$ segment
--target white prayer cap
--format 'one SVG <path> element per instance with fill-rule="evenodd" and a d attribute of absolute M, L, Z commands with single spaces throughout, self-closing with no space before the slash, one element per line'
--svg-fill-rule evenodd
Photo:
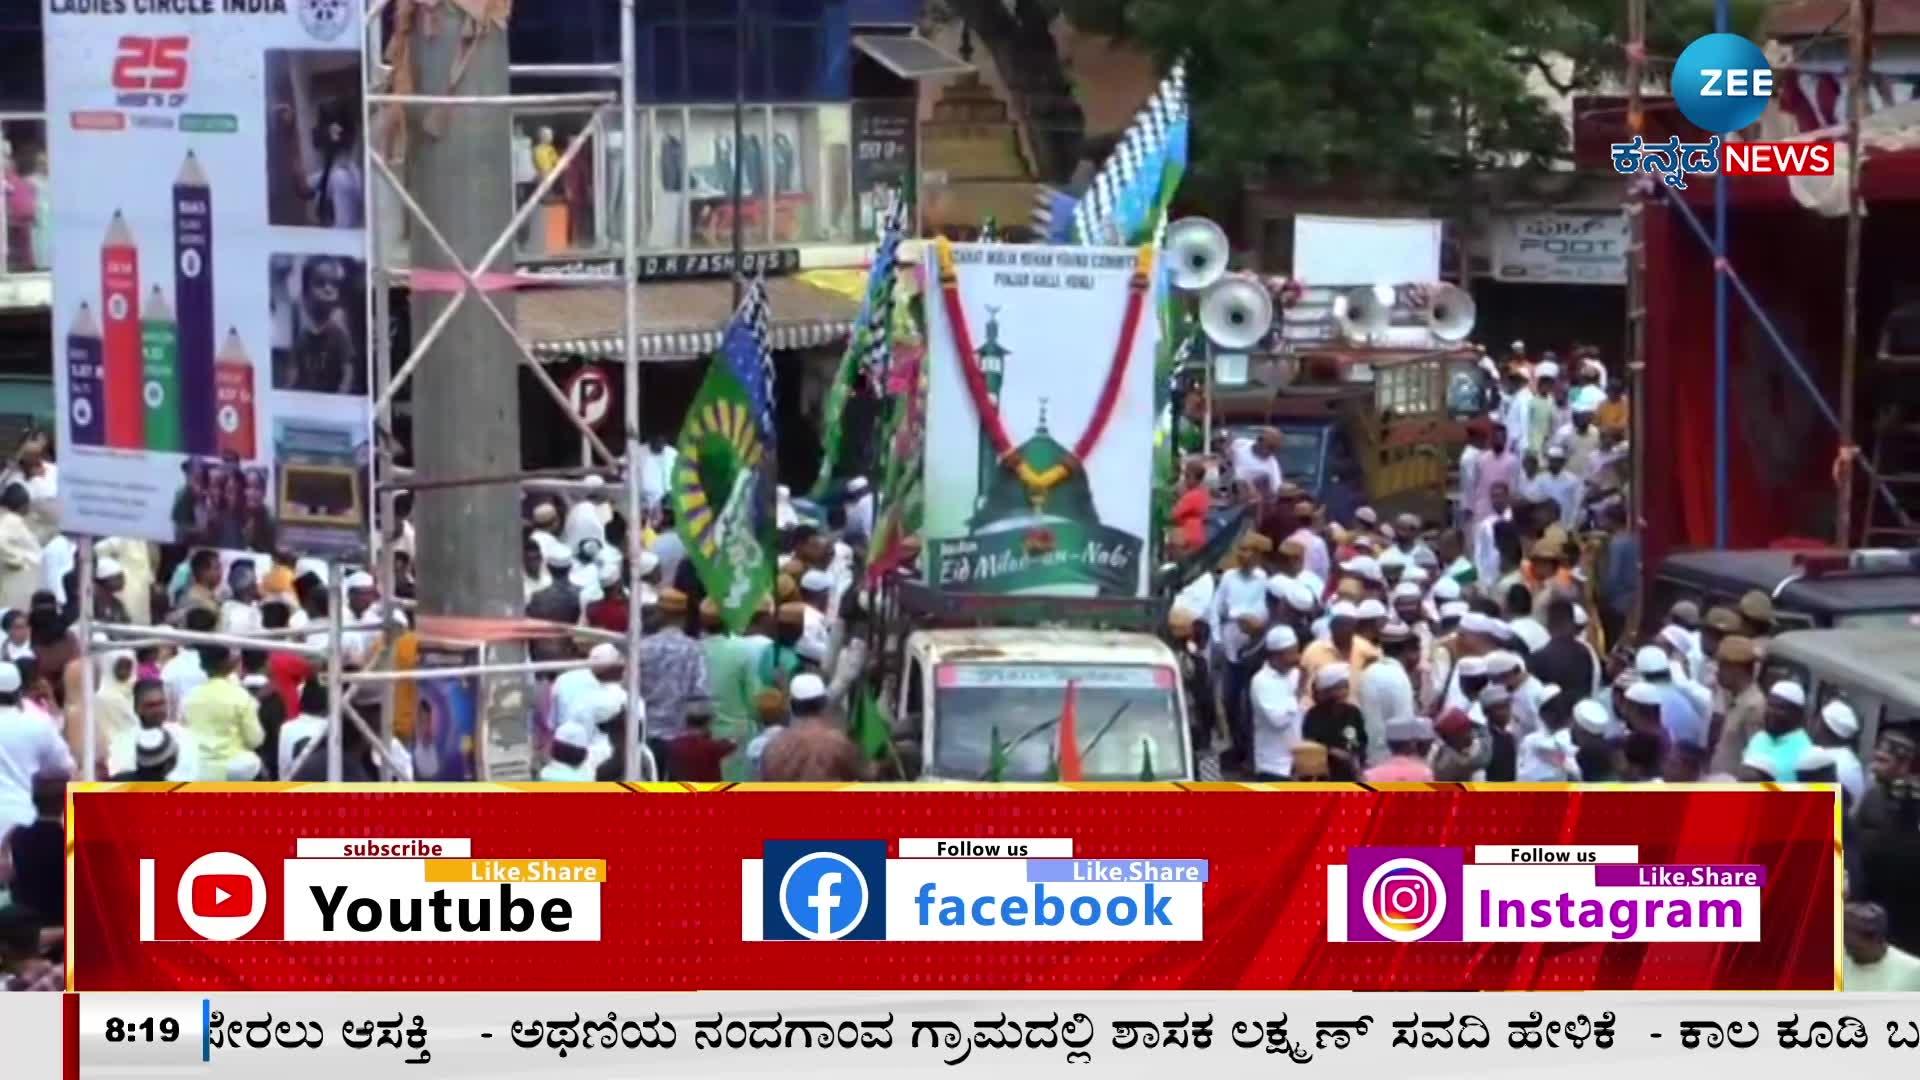
<path fill-rule="evenodd" d="M 599 583 L 604 587 L 613 587 L 620 579 L 620 565 L 617 561 L 609 563 L 602 563 L 599 568 Z"/>
<path fill-rule="evenodd" d="M 625 688 L 615 684 L 601 684 L 590 704 L 590 715 L 596 724 L 606 723 L 621 715 L 628 705 L 628 696 Z"/>
<path fill-rule="evenodd" d="M 786 499 L 790 497 L 791 493 L 790 488 L 786 485 L 777 485 L 776 492 L 777 497 L 781 499 Z"/>
<path fill-rule="evenodd" d="M 1328 612 L 1331 618 L 1335 620 L 1356 620 L 1359 616 L 1359 609 L 1350 601 L 1340 600 L 1331 605 Z"/>
<path fill-rule="evenodd" d="M 1565 460 L 1568 456 L 1568 451 L 1565 445 L 1560 443 L 1555 443 L 1546 447 L 1546 458 L 1553 460 Z"/>
<path fill-rule="evenodd" d="M 118 561 L 110 556 L 101 556 L 96 563 L 94 573 L 95 581 L 106 581 L 124 574 L 124 569 Z"/>
<path fill-rule="evenodd" d="M 22 685 L 21 675 L 16 664 L 10 661 L 0 661 L 0 693 L 18 693 Z"/>
<path fill-rule="evenodd" d="M 826 698 L 826 686 L 819 676 L 810 672 L 803 672 L 793 676 L 789 683 L 788 692 L 789 700 L 796 703 L 816 701 Z"/>
<path fill-rule="evenodd" d="M 1670 673 L 1670 661 L 1665 651 L 1656 646 L 1648 645 L 1640 648 L 1635 655 L 1635 668 L 1640 674 L 1650 676 Z"/>
<path fill-rule="evenodd" d="M 1521 665 L 1519 658 L 1515 653 L 1504 651 L 1495 651 L 1484 659 L 1486 673 L 1490 676 L 1497 677 L 1508 675 L 1520 669 Z"/>
<path fill-rule="evenodd" d="M 348 575 L 344 582 L 344 586 L 347 590 L 368 589 L 373 589 L 377 588 L 375 580 L 371 574 L 364 571 L 357 571 Z"/>
<path fill-rule="evenodd" d="M 1572 714 L 1573 720 L 1578 726 L 1592 734 L 1604 736 L 1608 733 L 1612 725 L 1612 720 L 1604 705 L 1595 700 L 1590 699 L 1582 701 L 1575 705 Z"/>
<path fill-rule="evenodd" d="M 1806 703 L 1806 696 L 1804 688 L 1797 682 L 1790 680 L 1783 680 L 1773 684 L 1768 690 L 1768 696 L 1796 707 L 1804 707 Z"/>
<path fill-rule="evenodd" d="M 1456 669 L 1462 677 L 1483 677 L 1488 674 L 1486 660 L 1478 656 L 1470 656 L 1461 658 Z"/>
<path fill-rule="evenodd" d="M 1303 569 L 1296 576 L 1296 580 L 1305 586 L 1316 600 L 1325 594 L 1326 587 L 1324 579 L 1312 571 Z"/>
<path fill-rule="evenodd" d="M 1340 565 L 1344 572 L 1371 582 L 1382 582 L 1384 578 L 1379 562 L 1368 556 L 1357 556 Z"/>
<path fill-rule="evenodd" d="M 1386 622 L 1380 631 L 1381 641 L 1389 643 L 1397 643 L 1409 640 L 1413 637 L 1413 629 L 1405 623 L 1397 620 Z"/>
<path fill-rule="evenodd" d="M 1476 611 L 1470 611 L 1461 618 L 1460 629 L 1465 632 L 1481 636 L 1495 636 L 1498 623 L 1490 617 Z"/>
<path fill-rule="evenodd" d="M 852 493 L 857 494 L 864 493 L 868 488 L 868 482 L 865 476 L 856 476 L 847 484 L 847 490 Z"/>
<path fill-rule="evenodd" d="M 801 591 L 806 592 L 830 592 L 833 585 L 833 577 L 823 570 L 814 569 L 808 571 L 802 575 L 798 584 Z"/>
<path fill-rule="evenodd" d="M 1550 643 L 1551 637 L 1545 627 L 1536 620 L 1529 617 L 1523 617 L 1512 621 L 1508 625 L 1516 637 L 1525 644 L 1529 652 L 1538 652 Z"/>
<path fill-rule="evenodd" d="M 1741 767 L 1757 771 L 1770 778 L 1777 779 L 1773 758 L 1762 747 L 1750 745 L 1742 759 Z"/>
<path fill-rule="evenodd" d="M 1502 705 L 1511 703 L 1512 694 L 1505 685 L 1497 683 L 1491 683 L 1481 690 L 1477 699 L 1481 705 Z"/>
<path fill-rule="evenodd" d="M 1378 516 L 1375 510 L 1369 506 L 1363 506 L 1356 511 L 1354 515 L 1355 519 L 1371 527 L 1378 525 Z"/>
<path fill-rule="evenodd" d="M 1516 639 L 1517 635 L 1512 625 L 1506 622 L 1492 619 L 1491 626 L 1491 635 L 1502 641 L 1512 641 Z"/>
<path fill-rule="evenodd" d="M 593 734 L 586 725 L 576 720 L 561 724 L 555 731 L 554 742 L 584 750 L 591 746 Z"/>
<path fill-rule="evenodd" d="M 1291 626 L 1282 625 L 1269 630 L 1265 637 L 1265 649 L 1269 652 L 1279 652 L 1298 646 L 1298 635 Z"/>
<path fill-rule="evenodd" d="M 1402 583 L 1395 586 L 1391 593 L 1392 599 L 1397 601 L 1405 599 L 1418 600 L 1422 598 L 1422 592 L 1418 584 L 1403 581 Z"/>
<path fill-rule="evenodd" d="M 1388 614 L 1386 607 L 1379 601 L 1370 597 L 1361 601 L 1356 607 L 1356 618 L 1361 621 L 1385 620 Z"/>
<path fill-rule="evenodd" d="M 1457 579 L 1450 577 L 1441 577 L 1434 585 L 1432 592 L 1435 598 L 1443 602 L 1459 600 L 1461 594 L 1461 588 Z"/>
<path fill-rule="evenodd" d="M 1453 600 L 1440 604 L 1439 613 L 1441 620 L 1460 620 L 1472 610 L 1464 601 Z"/>
<path fill-rule="evenodd" d="M 622 662 L 623 658 L 617 646 L 609 642 L 602 642 L 593 646 L 588 655 L 587 659 L 592 665 L 597 666 L 618 664 Z"/>
<path fill-rule="evenodd" d="M 1344 663 L 1333 663 L 1325 666 L 1316 673 L 1314 683 L 1316 690 L 1327 690 L 1348 683 L 1350 676 L 1350 666 Z"/>
<path fill-rule="evenodd" d="M 1651 683 L 1644 681 L 1636 681 L 1627 688 L 1626 695 L 1628 701 L 1642 706 L 1657 707 L 1662 705 L 1663 701 L 1660 689 Z"/>
<path fill-rule="evenodd" d="M 635 560 L 634 569 L 636 577 L 644 577 L 652 573 L 659 568 L 660 561 L 658 556 L 652 552 L 643 550 Z"/>
<path fill-rule="evenodd" d="M 1401 580 L 1402 584 L 1411 584 L 1417 587 L 1426 584 L 1430 579 L 1430 575 L 1427 570 L 1422 567 L 1416 558 L 1415 564 L 1407 568 L 1403 573 Z"/>
<path fill-rule="evenodd" d="M 1537 365 L 1534 370 L 1536 378 L 1541 379 L 1553 380 L 1558 378 L 1560 373 L 1558 364 L 1547 360 Z"/>
<path fill-rule="evenodd" d="M 567 546 L 549 535 L 543 533 L 537 534 L 546 565 L 551 568 L 571 567 L 573 560 L 573 554 Z"/>
<path fill-rule="evenodd" d="M 590 474 L 583 479 L 583 486 L 592 489 L 602 488 L 605 483 L 604 478 L 597 474 Z"/>
<path fill-rule="evenodd" d="M 263 675 L 241 675 L 240 680 L 240 685 L 245 687 L 249 690 L 259 690 L 267 685 L 267 677 Z"/>
<path fill-rule="evenodd" d="M 1515 339 L 1510 345 L 1510 351 L 1517 352 L 1525 352 L 1525 344 L 1523 340 Z"/>
<path fill-rule="evenodd" d="M 328 579 L 329 570 L 325 560 L 309 557 L 302 557 L 296 560 L 295 573 L 297 577 L 311 574 L 324 582 Z"/>
<path fill-rule="evenodd" d="M 1834 735 L 1843 739 L 1851 739 L 1858 733 L 1860 724 L 1857 715 L 1846 702 L 1837 699 L 1826 703 L 1821 712 L 1823 722 Z"/>
<path fill-rule="evenodd" d="M 1577 413 L 1596 413 L 1606 400 L 1606 393 L 1597 386 L 1588 385 L 1580 388 L 1571 397 L 1571 411 Z"/>
<path fill-rule="evenodd" d="M 1312 613 L 1318 606 L 1317 594 L 1300 581 L 1296 580 L 1289 584 L 1284 596 L 1285 603 L 1296 612 L 1305 613 Z"/>
<path fill-rule="evenodd" d="M 1408 556 L 1397 547 L 1393 547 L 1382 553 L 1378 560 L 1378 565 L 1383 569 L 1390 567 L 1397 567 L 1404 568 L 1408 563 Z"/>
<path fill-rule="evenodd" d="M 816 635 L 806 635 L 801 638 L 794 647 L 796 653 L 802 658 L 823 666 L 826 657 L 827 643 L 824 638 Z"/>
<path fill-rule="evenodd" d="M 1439 565 L 1437 554 L 1429 547 L 1419 546 L 1414 549 L 1411 558 L 1416 566 L 1429 569 L 1437 569 Z"/>

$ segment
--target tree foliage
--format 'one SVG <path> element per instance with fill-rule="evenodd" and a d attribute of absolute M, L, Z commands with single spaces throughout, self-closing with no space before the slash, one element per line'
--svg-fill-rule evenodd
<path fill-rule="evenodd" d="M 1492 167 L 1543 167 L 1570 153 L 1565 126 L 1540 91 L 1546 85 L 1563 92 L 1597 89 L 1624 70 L 1626 0 L 944 0 L 948 14 L 964 20 L 1004 73 L 1003 56 L 1022 67 L 1009 81 L 1043 89 L 1073 82 L 1038 69 L 1061 62 L 1056 49 L 1049 58 L 1031 29 L 1061 16 L 1081 30 L 1111 37 L 1149 53 L 1163 65 L 1186 55 L 1195 111 L 1194 176 L 1228 191 L 1248 182 L 1335 183 L 1401 192 L 1430 190 Z M 1685 42 L 1712 29 L 1713 0 L 1651 0 L 1646 4 L 1652 72 L 1664 83 L 1662 56 L 1670 62 Z M 1081 134 L 1059 126 L 1077 117 L 1054 110 L 1042 171 L 1061 175 L 1060 156 Z M 1739 0 L 1731 29 L 1751 31 L 1764 0 Z M 1026 28 L 1013 49 L 1006 39 L 1009 28 Z"/>

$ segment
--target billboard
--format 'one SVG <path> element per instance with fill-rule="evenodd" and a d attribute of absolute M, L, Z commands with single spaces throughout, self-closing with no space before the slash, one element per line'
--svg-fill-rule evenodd
<path fill-rule="evenodd" d="M 74 532 L 254 551 L 286 548 L 351 558 L 366 549 L 370 434 L 365 147 L 360 4 L 179 6 L 180 14 L 53 10 L 45 22 L 50 159 L 60 168 L 52 194 L 55 373 L 64 527 Z"/>
<path fill-rule="evenodd" d="M 1151 282 L 1141 272 L 1140 252 L 1123 249 L 978 244 L 945 246 L 953 276 L 925 293 L 929 376 L 925 453 L 927 581 L 944 590 L 1072 596 L 1134 596 L 1146 590 L 1151 487 L 1155 402 L 1153 376 L 1159 329 Z"/>

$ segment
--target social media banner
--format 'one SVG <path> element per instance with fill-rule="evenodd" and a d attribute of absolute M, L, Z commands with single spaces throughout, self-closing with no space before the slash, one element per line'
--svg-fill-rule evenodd
<path fill-rule="evenodd" d="M 475 785 L 336 791 L 318 785 L 188 786 L 79 785 L 71 799 L 70 985 L 79 990 L 959 990 L 986 985 L 1007 989 L 1690 990 L 1833 990 L 1837 963 L 1835 793 L 1818 787 L 1574 788 L 1475 786 L 1218 785 L 876 790 Z"/>

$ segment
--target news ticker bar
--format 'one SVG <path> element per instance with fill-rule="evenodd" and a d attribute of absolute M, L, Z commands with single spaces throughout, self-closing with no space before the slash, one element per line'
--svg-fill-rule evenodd
<path fill-rule="evenodd" d="M 1271 1076 L 1277 1064 L 1370 1076 L 1408 1073 L 1463 1075 L 1483 1070 L 1631 1066 L 1639 1077 L 1698 1076 L 1702 1067 L 1737 1064 L 1747 1078 L 1800 1073 L 1813 1060 L 1856 1069 L 1911 1069 L 1920 1045 L 1920 995 L 1635 994 L 1095 993 L 705 993 L 692 994 L 76 994 L 68 1007 L 70 1077 L 195 1076 L 296 1080 L 340 1077 L 525 1076 L 560 1068 L 577 1077 L 843 1075 L 850 1069 L 885 1069 L 884 1075 L 952 1075 L 957 1068 L 1049 1077 L 1069 1063 L 1106 1075 L 1141 1074 L 1202 1059 L 1215 1076 Z"/>

